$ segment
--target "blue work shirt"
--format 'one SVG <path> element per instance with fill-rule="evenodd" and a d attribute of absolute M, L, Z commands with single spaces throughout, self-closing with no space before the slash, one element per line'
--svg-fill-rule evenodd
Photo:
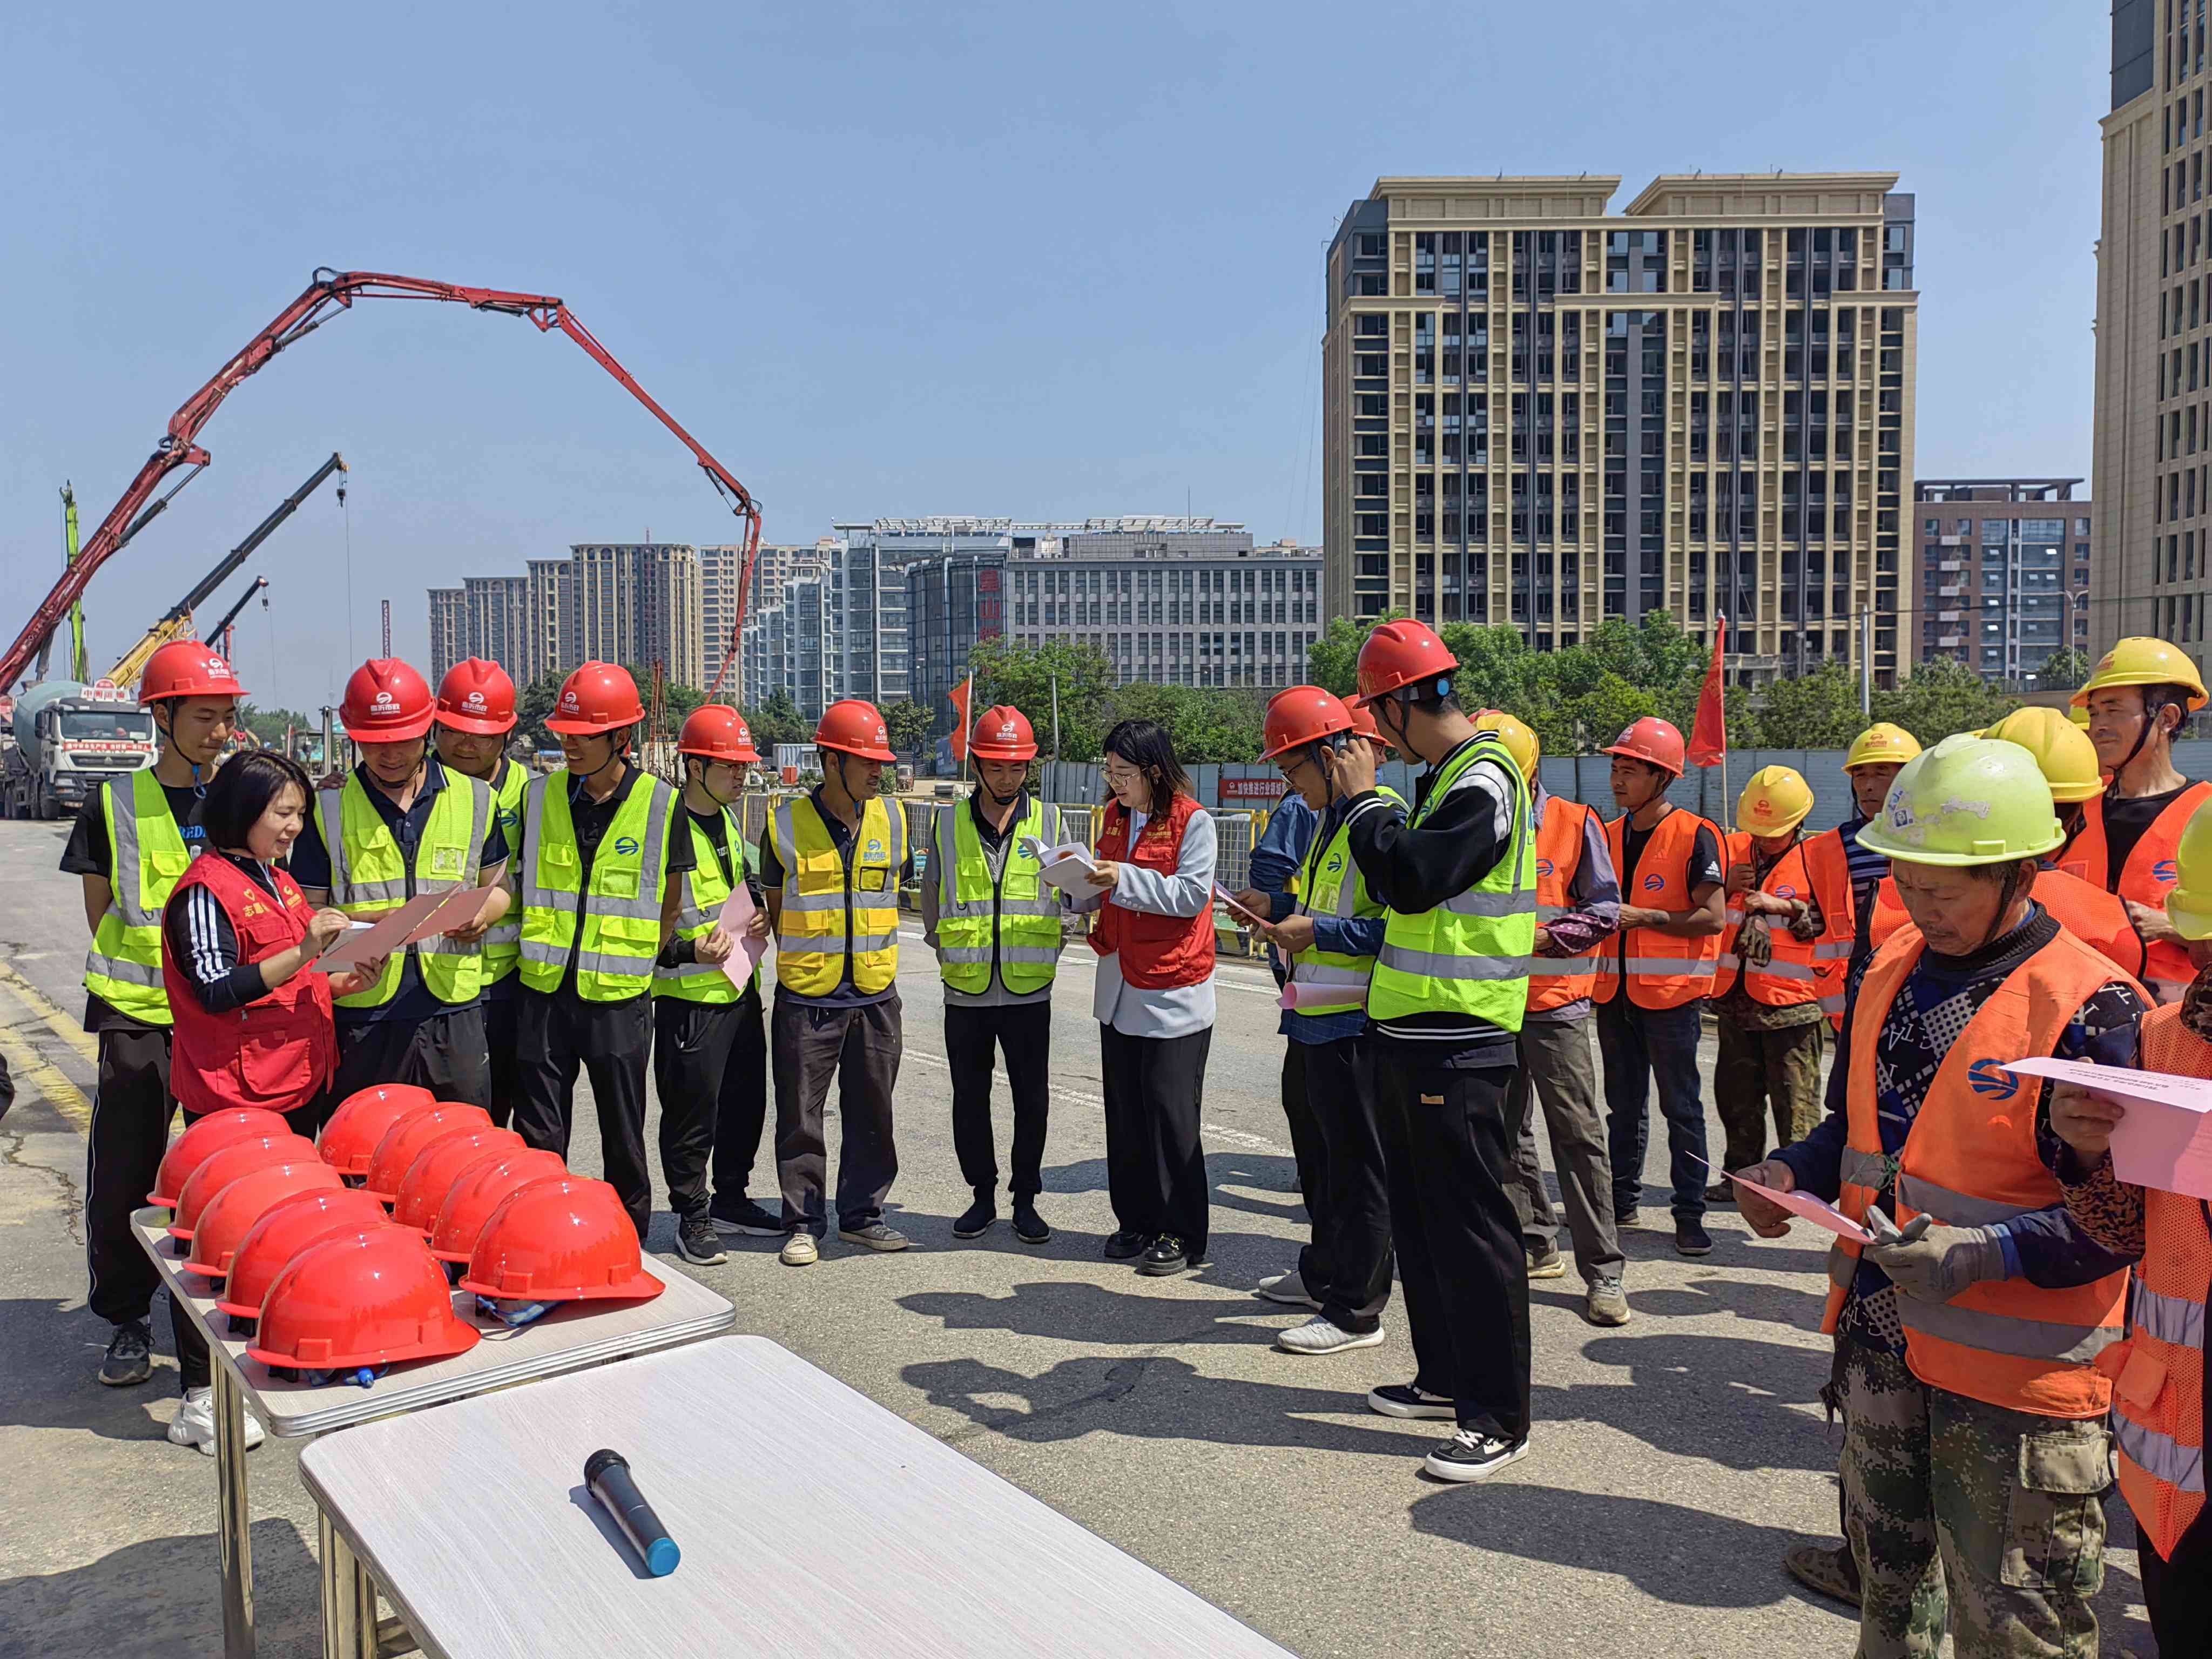
<path fill-rule="evenodd" d="M 1334 803 L 1325 814 L 1317 814 L 1294 792 L 1286 795 L 1251 856 L 1252 883 L 1271 900 L 1269 921 L 1282 921 L 1296 912 L 1297 902 L 1286 890 L 1316 843 L 1326 847 L 1341 824 L 1345 803 Z M 1279 1033 L 1304 1044 L 1318 1045 L 1361 1035 L 1367 1023 L 1364 1006 L 1334 1013 L 1314 1016 L 1285 1009 L 1279 1018 Z M 1384 917 L 1351 920 L 1315 915 L 1316 949 L 1332 952 L 1372 957 L 1379 953 L 1386 926 Z M 1270 945 L 1271 963 L 1277 956 Z"/>

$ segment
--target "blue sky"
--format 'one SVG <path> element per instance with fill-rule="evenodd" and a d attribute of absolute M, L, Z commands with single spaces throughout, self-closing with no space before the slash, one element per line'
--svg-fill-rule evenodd
<path fill-rule="evenodd" d="M 1382 173 L 1619 173 L 1621 205 L 1656 172 L 1893 167 L 1917 196 L 1922 356 L 1917 468 L 1923 475 L 2088 472 L 2099 139 L 2109 61 L 2106 8 L 2023 0 L 2005 7 L 1680 5 L 569 5 L 15 9 L 1 28 L 0 553 L 11 637 L 60 561 L 57 487 L 73 478 L 89 526 L 112 503 L 182 400 L 325 264 L 557 294 L 763 502 L 771 540 L 809 541 L 836 520 L 960 511 L 1046 517 L 1186 509 L 1318 540 L 1318 354 L 1324 248 L 1346 207 Z M 242 621 L 238 665 L 264 700 L 307 706 L 331 698 L 349 665 L 345 564 L 350 544 L 353 659 L 374 647 L 378 599 L 392 599 L 398 649 L 422 653 L 426 588 L 603 537 L 724 540 L 731 522 L 682 449 L 574 346 L 508 319 L 384 302 L 340 317 L 238 390 L 203 436 L 216 465 L 94 582 L 87 603 L 93 653 L 104 665 L 335 447 L 355 468 L 348 513 L 322 493 L 256 557 L 274 604 Z"/>

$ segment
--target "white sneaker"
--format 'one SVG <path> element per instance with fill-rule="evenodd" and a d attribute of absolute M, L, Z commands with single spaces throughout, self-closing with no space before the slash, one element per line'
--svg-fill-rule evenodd
<path fill-rule="evenodd" d="M 216 1450 L 216 1431 L 210 1388 L 204 1387 L 188 1390 L 176 1415 L 167 1428 L 167 1438 L 173 1444 L 195 1447 L 204 1454 L 213 1457 Z M 265 1434 L 251 1411 L 243 1413 L 245 1448 L 249 1450 L 261 1444 Z"/>
<path fill-rule="evenodd" d="M 1380 1327 L 1371 1333 L 1356 1334 L 1341 1328 L 1325 1317 L 1318 1315 L 1301 1325 L 1284 1330 L 1276 1334 L 1276 1346 L 1287 1352 L 1304 1355 L 1321 1355 L 1381 1345 L 1385 1338 Z"/>
<path fill-rule="evenodd" d="M 779 1258 L 783 1265 L 798 1266 L 815 1264 L 818 1258 L 818 1250 L 815 1239 L 810 1231 L 801 1229 L 792 1233 L 781 1250 Z"/>
<path fill-rule="evenodd" d="M 1307 1291 L 1299 1271 L 1294 1269 L 1261 1279 L 1255 1288 L 1255 1294 L 1266 1299 L 1291 1305 L 1300 1305 L 1319 1311 L 1320 1304 Z"/>

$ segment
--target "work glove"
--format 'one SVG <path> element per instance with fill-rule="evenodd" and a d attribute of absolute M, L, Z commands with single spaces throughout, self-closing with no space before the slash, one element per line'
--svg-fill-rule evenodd
<path fill-rule="evenodd" d="M 1976 1283 L 2004 1277 L 2004 1259 L 1999 1233 L 1993 1228 L 1960 1228 L 1932 1224 L 1926 1216 L 1917 1217 L 1901 1232 L 1886 1212 L 1870 1209 L 1865 1224 L 1875 1241 L 1863 1249 L 1863 1259 L 1880 1268 L 1902 1292 L 1924 1301 L 1948 1302 Z"/>

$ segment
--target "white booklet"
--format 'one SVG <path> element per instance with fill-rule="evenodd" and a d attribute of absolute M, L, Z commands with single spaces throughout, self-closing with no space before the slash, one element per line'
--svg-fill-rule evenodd
<path fill-rule="evenodd" d="M 1048 883 L 1065 891 L 1075 892 L 1087 888 L 1086 875 L 1097 870 L 1097 864 L 1090 850 L 1080 843 L 1044 844 L 1038 837 L 1030 836 L 1023 838 L 1023 851 L 1039 860 L 1041 874 Z"/>

